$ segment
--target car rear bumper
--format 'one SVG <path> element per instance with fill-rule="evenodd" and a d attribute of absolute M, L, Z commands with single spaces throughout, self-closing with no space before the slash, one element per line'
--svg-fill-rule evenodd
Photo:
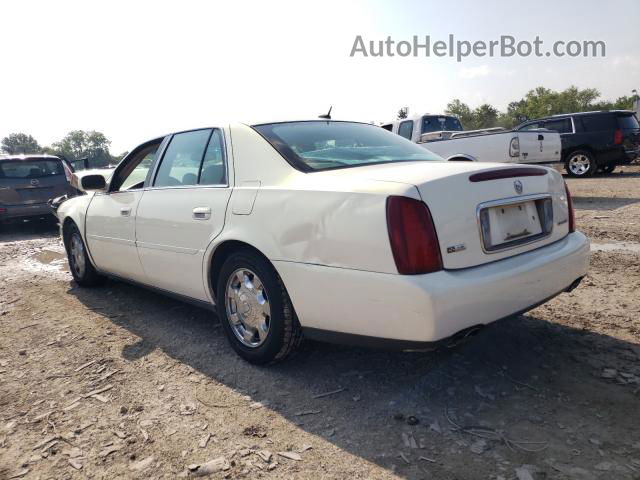
<path fill-rule="evenodd" d="M 370 343 L 367 339 L 379 339 L 378 346 L 384 346 L 385 340 L 392 347 L 417 348 L 422 344 L 436 342 L 453 336 L 457 333 L 529 310 L 575 285 L 587 272 L 589 261 L 589 240 L 581 232 L 575 232 L 554 243 L 523 254 L 476 267 L 414 276 L 377 273 L 291 262 L 273 261 L 286 286 L 303 328 L 311 338 L 331 339 L 343 343 L 341 339 L 352 339 L 351 343 Z M 364 342 L 357 342 L 358 337 L 367 337 Z"/>
<path fill-rule="evenodd" d="M 13 219 L 33 217 L 37 216 L 38 217 L 47 216 L 52 214 L 52 212 L 47 202 L 41 203 L 22 205 L 14 205 L 10 206 L 4 205 L 0 205 L 0 221 Z"/>

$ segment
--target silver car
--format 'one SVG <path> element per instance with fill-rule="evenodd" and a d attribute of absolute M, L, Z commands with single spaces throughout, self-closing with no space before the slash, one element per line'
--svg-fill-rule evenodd
<path fill-rule="evenodd" d="M 72 194 L 74 190 L 69 183 L 71 178 L 72 168 L 67 162 L 56 156 L 40 154 L 31 155 L 0 155 L 0 222 L 7 220 L 35 217 L 47 217 L 51 215 L 51 210 L 47 203 L 50 199 L 67 194 Z"/>

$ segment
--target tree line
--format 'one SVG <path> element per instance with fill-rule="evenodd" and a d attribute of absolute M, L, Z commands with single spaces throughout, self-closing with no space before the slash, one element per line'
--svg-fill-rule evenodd
<path fill-rule="evenodd" d="M 522 99 L 508 103 L 507 112 L 502 112 L 487 102 L 473 109 L 459 99 L 455 99 L 448 103 L 444 114 L 457 116 L 466 130 L 470 130 L 495 127 L 502 127 L 510 129 L 525 121 L 557 114 L 599 110 L 628 110 L 633 108 L 633 103 L 639 97 L 636 95 L 619 97 L 614 101 L 599 100 L 600 92 L 594 88 L 581 89 L 573 86 L 561 91 L 556 91 L 543 87 L 538 87 L 529 91 Z M 406 118 L 406 110 L 402 109 L 398 112 L 398 118 Z"/>
<path fill-rule="evenodd" d="M 103 133 L 95 131 L 74 130 L 68 133 L 65 137 L 49 146 L 41 146 L 33 136 L 23 133 L 13 133 L 3 138 L 0 144 L 0 151 L 9 154 L 37 154 L 42 153 L 61 156 L 73 163 L 86 158 L 89 168 L 97 168 L 117 164 L 126 153 L 119 155 L 112 155 L 109 150 L 111 143 Z"/>

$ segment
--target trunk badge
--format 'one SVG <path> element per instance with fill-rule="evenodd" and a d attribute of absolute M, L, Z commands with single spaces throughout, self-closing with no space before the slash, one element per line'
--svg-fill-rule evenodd
<path fill-rule="evenodd" d="M 448 254 L 453 253 L 455 253 L 466 250 L 466 245 L 463 243 L 459 244 L 458 244 L 447 247 L 446 251 L 447 251 Z"/>
<path fill-rule="evenodd" d="M 516 180 L 515 182 L 514 180 L 514 188 L 517 194 L 521 194 L 523 191 L 523 185 L 521 181 L 520 180 Z"/>
<path fill-rule="evenodd" d="M 36 179 L 32 179 L 30 182 L 31 185 L 34 186 L 38 186 L 40 182 Z"/>

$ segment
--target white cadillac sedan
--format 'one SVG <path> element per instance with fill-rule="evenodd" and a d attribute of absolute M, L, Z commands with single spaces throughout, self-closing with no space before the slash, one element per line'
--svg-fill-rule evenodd
<path fill-rule="evenodd" d="M 80 286 L 94 286 L 107 275 L 152 288 L 216 310 L 232 347 L 246 360 L 261 364 L 283 359 L 298 346 L 302 338 L 419 350 L 502 318 L 524 312 L 577 285 L 588 270 L 589 240 L 575 229 L 571 198 L 560 174 L 550 168 L 467 162 L 446 162 L 429 151 L 379 127 L 355 122 L 316 120 L 249 125 L 237 124 L 174 133 L 142 144 L 125 157 L 108 180 L 99 175 L 88 175 L 79 180 L 86 193 L 63 202 L 57 211 L 73 277 Z"/>

